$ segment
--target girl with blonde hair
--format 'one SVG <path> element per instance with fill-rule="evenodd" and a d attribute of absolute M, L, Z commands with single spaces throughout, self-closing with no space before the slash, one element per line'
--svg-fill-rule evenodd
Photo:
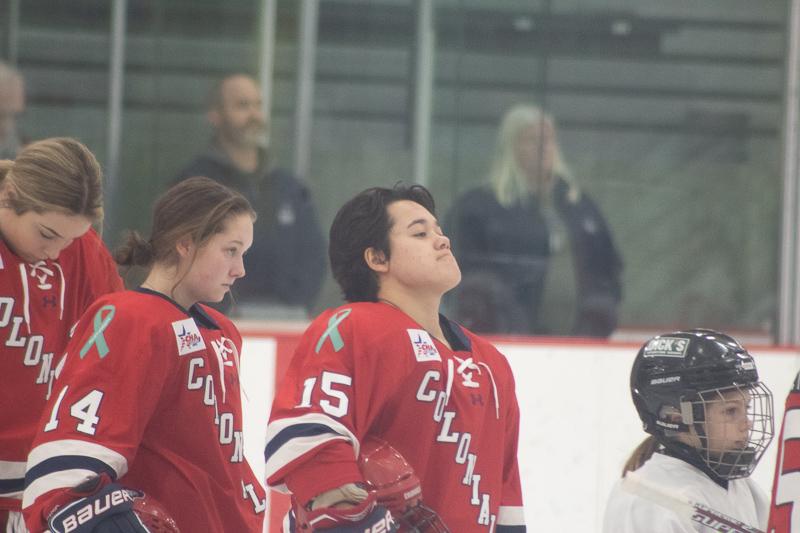
<path fill-rule="evenodd" d="M 12 531 L 25 531 L 19 513 L 23 489 L 26 459 L 43 408 L 72 328 L 82 314 L 96 298 L 109 292 L 122 290 L 123 285 L 112 258 L 91 226 L 102 222 L 102 172 L 94 156 L 83 144 L 72 138 L 51 138 L 30 144 L 19 153 L 15 161 L 0 160 L 0 341 L 0 375 L 2 379 L 0 390 L 0 485 L 0 524 Z"/>

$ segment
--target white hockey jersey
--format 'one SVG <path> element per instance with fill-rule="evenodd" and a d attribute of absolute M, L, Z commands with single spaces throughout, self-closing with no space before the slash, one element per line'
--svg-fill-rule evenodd
<path fill-rule="evenodd" d="M 699 469 L 682 460 L 657 453 L 636 472 L 646 481 L 682 495 L 692 501 L 701 503 L 722 514 L 762 530 L 766 527 L 769 502 L 765 492 L 748 478 L 729 481 L 727 490 L 716 483 Z M 633 494 L 622 488 L 620 480 L 614 485 L 607 504 L 603 524 L 602 533 L 711 533 L 720 529 L 698 522 L 688 525 L 672 510 L 641 496 Z"/>

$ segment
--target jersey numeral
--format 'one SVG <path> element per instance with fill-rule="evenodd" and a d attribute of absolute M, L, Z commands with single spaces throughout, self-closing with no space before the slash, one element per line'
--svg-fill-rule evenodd
<path fill-rule="evenodd" d="M 349 407 L 349 398 L 347 392 L 334 387 L 339 386 L 349 387 L 352 383 L 352 378 L 346 375 L 324 371 L 319 379 L 321 383 L 320 388 L 322 392 L 326 397 L 319 401 L 320 408 L 327 414 L 339 418 L 347 414 Z M 318 378 L 309 378 L 304 381 L 303 392 L 300 403 L 296 407 L 303 408 L 308 408 L 312 407 L 312 395 Z"/>
<path fill-rule="evenodd" d="M 61 390 L 52 410 L 50 418 L 44 428 L 44 431 L 47 432 L 51 431 L 57 428 L 58 424 L 57 414 L 61 403 L 68 389 L 68 386 L 66 386 Z"/>
<path fill-rule="evenodd" d="M 96 389 L 94 389 L 70 406 L 70 415 L 80 421 L 76 426 L 77 431 L 90 435 L 94 435 L 101 417 L 97 416 L 103 396 L 103 392 Z M 65 386 L 60 392 L 52 410 L 50 417 L 44 428 L 45 432 L 54 431 L 59 425 L 58 411 L 69 387 Z"/>

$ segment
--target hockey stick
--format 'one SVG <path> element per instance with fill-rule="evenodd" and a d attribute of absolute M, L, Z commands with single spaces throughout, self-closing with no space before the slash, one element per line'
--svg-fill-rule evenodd
<path fill-rule="evenodd" d="M 622 488 L 632 494 L 637 495 L 672 511 L 687 525 L 702 524 L 714 531 L 721 531 L 735 533 L 765 533 L 761 530 L 748 525 L 721 513 L 703 504 L 690 500 L 681 494 L 664 488 L 646 480 L 640 475 L 635 472 L 628 472 L 622 483 Z"/>

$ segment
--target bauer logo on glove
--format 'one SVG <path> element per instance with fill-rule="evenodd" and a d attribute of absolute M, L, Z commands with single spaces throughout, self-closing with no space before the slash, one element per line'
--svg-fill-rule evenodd
<path fill-rule="evenodd" d="M 98 490 L 107 476 L 92 478 L 72 491 L 85 496 L 54 511 L 48 521 L 51 533 L 180 533 L 176 523 L 160 503 L 138 490 L 125 488 L 113 483 L 104 486 Z"/>

